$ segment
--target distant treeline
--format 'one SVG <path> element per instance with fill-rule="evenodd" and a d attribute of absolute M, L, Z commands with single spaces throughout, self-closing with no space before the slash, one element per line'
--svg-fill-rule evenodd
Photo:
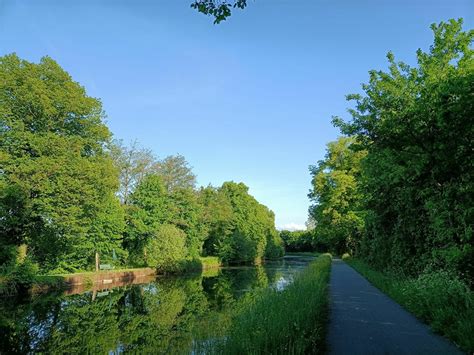
<path fill-rule="evenodd" d="M 312 182 L 310 215 L 315 222 L 312 241 L 339 254 L 347 252 L 364 259 L 376 268 L 408 275 L 415 275 L 443 270 L 472 284 L 474 277 L 474 246 L 473 242 L 474 200 L 474 60 L 472 46 L 474 31 L 462 31 L 462 20 L 432 25 L 435 41 L 428 52 L 417 51 L 417 66 L 412 67 L 396 60 L 392 53 L 388 54 L 389 72 L 371 70 L 369 83 L 363 85 L 364 94 L 347 95 L 355 104 L 349 111 L 353 118 L 349 122 L 334 117 L 334 124 L 347 136 L 328 144 L 326 157 L 311 168 Z"/>
<path fill-rule="evenodd" d="M 134 143 L 129 146 L 114 140 L 104 121 L 105 115 L 100 101 L 87 95 L 84 88 L 77 83 L 51 58 L 45 57 L 37 64 L 23 60 L 12 54 L 0 58 L 0 261 L 3 273 L 20 271 L 65 272 L 93 269 L 98 256 L 101 264 L 151 266 L 166 271 L 180 270 L 185 263 L 202 255 L 219 256 L 223 262 L 254 262 L 266 257 L 273 258 L 282 256 L 284 252 L 280 237 L 274 226 L 274 213 L 250 196 L 244 183 L 225 182 L 221 187 L 197 188 L 195 176 L 185 159 L 180 155 L 157 159 L 152 152 Z"/>

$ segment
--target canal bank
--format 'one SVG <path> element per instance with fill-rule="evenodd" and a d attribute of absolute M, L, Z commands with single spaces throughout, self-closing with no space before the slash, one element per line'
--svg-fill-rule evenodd
<path fill-rule="evenodd" d="M 6 335 L 0 345 L 0 354 L 21 345 L 21 353 L 36 352 L 79 352 L 92 353 L 125 352 L 183 353 L 210 339 L 223 336 L 230 325 L 236 310 L 251 299 L 255 293 L 268 288 L 282 290 L 291 284 L 295 276 L 307 267 L 314 257 L 297 257 L 289 256 L 280 260 L 267 262 L 259 266 L 241 266 L 223 267 L 215 271 L 173 276 L 153 277 L 141 284 L 130 283 L 105 290 L 89 290 L 82 293 L 57 293 L 41 294 L 29 299 L 10 297 L 4 299 L 0 306 L 0 332 Z"/>

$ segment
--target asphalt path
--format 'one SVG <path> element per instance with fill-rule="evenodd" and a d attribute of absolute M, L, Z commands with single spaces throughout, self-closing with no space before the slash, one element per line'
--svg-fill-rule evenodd
<path fill-rule="evenodd" d="M 372 285 L 362 276 L 343 261 L 336 259 L 332 261 L 330 284 L 330 320 L 328 334 L 328 350 L 330 354 L 463 354 L 460 350 L 444 338 L 433 333 L 430 328 Z"/>

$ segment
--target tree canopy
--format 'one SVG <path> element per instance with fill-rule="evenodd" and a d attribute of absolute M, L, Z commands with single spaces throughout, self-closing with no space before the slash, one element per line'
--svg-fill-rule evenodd
<path fill-rule="evenodd" d="M 364 212 L 362 206 L 362 195 L 360 189 L 361 159 L 366 155 L 366 151 L 353 151 L 350 146 L 355 140 L 351 138 L 341 137 L 336 141 L 328 144 L 326 157 L 315 166 L 310 167 L 312 178 L 312 189 L 309 196 L 313 204 L 310 208 L 309 212 L 312 219 L 317 221 L 313 233 L 320 244 L 325 245 L 327 249 L 340 254 L 345 251 L 354 249 L 355 241 L 362 232 L 364 224 Z"/>
<path fill-rule="evenodd" d="M 427 268 L 440 268 L 454 271 L 467 280 L 474 280 L 474 264 L 473 231 L 474 209 L 472 204 L 474 188 L 473 142 L 474 88 L 474 62 L 472 46 L 474 31 L 462 31 L 462 19 L 432 25 L 434 41 L 428 52 L 417 50 L 417 66 L 412 67 L 405 63 L 396 61 L 393 53 L 388 53 L 389 71 L 370 71 L 369 83 L 363 85 L 364 94 L 350 94 L 346 98 L 356 104 L 349 111 L 352 117 L 350 121 L 334 118 L 334 124 L 349 137 L 337 142 L 353 142 L 341 159 L 333 159 L 341 154 L 335 154 L 336 145 L 329 146 L 327 159 L 312 168 L 314 190 L 310 196 L 315 203 L 311 212 L 316 221 L 316 231 L 327 230 L 332 237 L 353 236 L 356 240 L 345 246 L 378 267 L 399 270 L 409 274 L 416 274 Z M 348 229 L 339 230 L 338 220 L 349 222 Z M 357 232 L 345 233 L 355 228 Z M 350 168 L 344 167 L 346 160 Z"/>
<path fill-rule="evenodd" d="M 26 262 L 37 263 L 42 271 L 65 272 L 92 269 L 97 254 L 101 261 L 124 265 L 151 266 L 167 271 L 174 270 L 204 254 L 221 256 L 226 262 L 242 261 L 249 262 L 268 256 L 277 257 L 282 255 L 281 241 L 275 230 L 273 213 L 248 194 L 248 189 L 244 184 L 226 183 L 220 188 L 197 189 L 195 175 L 186 159 L 180 154 L 158 159 L 154 153 L 135 142 L 128 146 L 117 140 L 112 141 L 112 134 L 104 123 L 105 115 L 100 101 L 87 95 L 85 89 L 78 84 L 51 58 L 45 57 L 37 64 L 22 60 L 13 54 L 0 58 L 0 260 L 3 266 Z M 22 257 L 17 257 L 21 247 Z"/>
<path fill-rule="evenodd" d="M 119 250 L 122 227 L 122 223 L 110 219 L 121 215 L 114 194 L 118 185 L 117 172 L 107 152 L 107 146 L 112 135 L 103 122 L 104 115 L 100 101 L 86 95 L 84 88 L 77 83 L 51 58 L 45 56 L 38 65 L 22 60 L 14 54 L 0 58 L 0 167 L 0 208 L 2 219 L 0 234 L 0 244 L 5 245 L 27 244 L 31 251 L 30 255 L 44 267 L 64 269 L 85 267 L 96 250 L 108 251 L 112 245 Z"/>
<path fill-rule="evenodd" d="M 235 0 L 231 2 L 224 0 L 195 0 L 191 5 L 191 7 L 206 15 L 213 16 L 214 18 L 214 24 L 218 24 L 222 21 L 226 20 L 230 15 L 231 17 L 232 10 L 236 8 L 243 9 L 247 6 L 247 0 Z"/>

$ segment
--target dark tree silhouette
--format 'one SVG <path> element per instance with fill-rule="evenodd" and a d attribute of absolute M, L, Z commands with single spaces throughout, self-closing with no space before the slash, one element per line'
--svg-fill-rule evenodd
<path fill-rule="evenodd" d="M 229 2 L 225 0 L 197 0 L 191 4 L 191 7 L 197 10 L 202 13 L 214 17 L 214 24 L 218 24 L 222 21 L 227 19 L 231 14 L 233 8 L 237 8 L 244 9 L 247 5 L 247 0 L 236 0 Z"/>

